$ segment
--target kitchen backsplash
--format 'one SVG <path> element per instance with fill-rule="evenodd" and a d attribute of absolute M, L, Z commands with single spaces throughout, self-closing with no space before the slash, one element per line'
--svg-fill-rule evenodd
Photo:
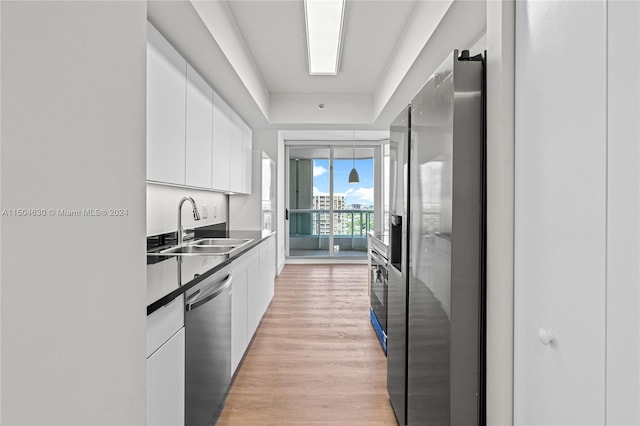
<path fill-rule="evenodd" d="M 147 183 L 147 212 L 146 235 L 151 236 L 176 231 L 177 225 L 177 207 L 181 197 L 190 196 L 195 200 L 202 218 L 199 222 L 194 220 L 190 203 L 184 203 L 182 210 L 182 222 L 185 229 L 220 223 L 227 221 L 228 201 L 228 195 L 209 191 Z"/>

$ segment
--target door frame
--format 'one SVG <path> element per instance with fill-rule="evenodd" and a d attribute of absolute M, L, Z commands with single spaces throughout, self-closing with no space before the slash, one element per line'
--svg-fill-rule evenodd
<path fill-rule="evenodd" d="M 374 232 L 380 232 L 384 229 L 382 222 L 384 211 L 382 196 L 383 145 L 388 142 L 388 138 L 382 140 L 284 140 L 285 150 L 285 192 L 284 197 L 285 203 L 285 227 L 284 233 L 285 263 L 294 260 L 304 260 L 305 263 L 309 263 L 313 260 L 322 262 L 328 260 L 335 262 L 345 261 L 349 263 L 366 262 L 366 259 L 336 257 L 333 248 L 333 224 L 334 218 L 333 209 L 333 203 L 330 203 L 329 215 L 331 232 L 329 236 L 328 256 L 318 256 L 313 258 L 301 256 L 290 257 L 290 238 L 289 224 L 290 200 L 290 148 L 303 147 L 327 148 L 329 152 L 329 196 L 333 201 L 334 187 L 334 151 L 335 147 L 348 148 L 353 146 L 373 149 L 374 214 Z"/>

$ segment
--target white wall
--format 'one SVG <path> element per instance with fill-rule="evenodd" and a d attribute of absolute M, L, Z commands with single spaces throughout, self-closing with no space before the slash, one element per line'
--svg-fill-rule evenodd
<path fill-rule="evenodd" d="M 147 203 L 146 235 L 154 235 L 177 231 L 177 209 L 179 201 L 186 196 L 192 197 L 195 201 L 201 215 L 201 221 L 194 221 L 191 204 L 187 201 L 181 208 L 183 229 L 187 229 L 219 223 L 227 221 L 228 207 L 228 195 L 209 191 L 150 183 L 146 185 Z M 208 211 L 208 217 L 204 219 L 203 215 L 205 207 Z"/>
<path fill-rule="evenodd" d="M 285 259 L 284 247 L 285 241 L 285 229 L 286 223 L 284 219 L 284 199 L 285 195 L 284 170 L 284 141 L 277 130 L 253 129 L 253 149 L 263 151 L 272 159 L 276 162 L 277 177 L 276 184 L 277 227 L 276 244 L 277 256 L 276 254 L 277 273 L 279 274 L 284 265 Z"/>
<path fill-rule="evenodd" d="M 263 151 L 272 159 L 278 164 L 278 131 L 276 130 L 255 129 L 253 132 L 253 150 Z"/>
<path fill-rule="evenodd" d="M 1 116 L 2 126 L 1 201 L 3 209 L 58 209 L 109 208 L 127 209 L 127 214 L 119 217 L 2 216 L 1 324 L 2 350 L 2 424 L 128 425 L 145 423 L 145 329 L 146 325 L 145 228 L 145 90 L 146 2 L 90 2 L 0 2 L 2 35 Z"/>
<path fill-rule="evenodd" d="M 487 363 L 486 404 L 488 425 L 513 425 L 513 263 L 514 179 L 514 69 L 515 0 L 487 1 L 487 33 L 486 37 L 487 61 L 487 249 L 487 326 L 486 347 Z"/>
<path fill-rule="evenodd" d="M 278 179 L 277 190 L 278 196 L 277 201 L 278 217 L 278 222 L 277 249 L 277 263 L 278 275 L 285 264 L 286 259 L 285 246 L 285 240 L 288 234 L 285 228 L 288 224 L 285 220 L 284 214 L 286 197 L 287 185 L 285 181 L 285 150 L 284 139 L 281 133 L 278 131 L 278 164 L 277 171 Z"/>

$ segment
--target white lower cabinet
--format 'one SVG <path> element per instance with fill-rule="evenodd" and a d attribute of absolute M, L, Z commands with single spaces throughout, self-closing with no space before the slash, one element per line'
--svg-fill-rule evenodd
<path fill-rule="evenodd" d="M 276 274 L 276 240 L 275 236 L 271 236 L 267 242 L 268 249 L 266 254 L 267 258 L 267 262 L 265 277 L 266 281 L 267 307 L 273 298 L 275 289 L 275 281 L 274 281 Z"/>
<path fill-rule="evenodd" d="M 232 287 L 232 351 L 231 355 L 233 376 L 260 322 L 273 295 L 273 278 L 275 274 L 275 244 L 269 245 L 270 240 L 276 240 L 272 237 L 243 255 L 237 260 L 232 263 L 233 278 Z"/>
<path fill-rule="evenodd" d="M 261 272 L 260 276 L 261 280 L 261 294 L 260 296 L 262 304 L 261 310 L 263 314 L 266 310 L 273 296 L 274 290 L 275 263 L 273 255 L 272 246 L 271 242 L 275 240 L 275 237 L 271 237 L 261 245 L 261 253 L 260 262 Z"/>
<path fill-rule="evenodd" d="M 185 329 L 184 326 L 147 359 L 147 424 L 152 426 L 159 425 L 183 425 L 185 417 Z"/>
<path fill-rule="evenodd" d="M 248 345 L 247 307 L 248 287 L 248 272 L 245 270 L 237 273 L 234 271 L 232 286 L 232 325 L 231 368 L 231 376 L 234 373 Z"/>
<path fill-rule="evenodd" d="M 151 426 L 160 425 L 183 425 L 185 410 L 185 337 L 184 318 L 184 301 L 183 296 L 179 296 L 147 317 L 147 424 Z"/>
<path fill-rule="evenodd" d="M 185 350 L 184 297 L 180 296 L 147 317 L 147 425 L 183 425 L 185 417 Z M 234 374 L 273 296 L 275 271 L 275 237 L 271 237 L 232 262 L 231 267 L 233 277 L 231 295 L 231 375 Z"/>
<path fill-rule="evenodd" d="M 254 287 L 252 283 L 255 279 L 254 268 L 255 263 L 259 265 L 260 257 L 259 247 L 255 247 L 248 252 L 244 254 L 238 259 L 233 261 L 231 267 L 233 276 L 232 287 L 232 338 L 231 367 L 231 375 L 234 374 L 244 354 L 253 335 L 252 327 L 249 324 L 249 320 L 253 315 L 251 311 L 253 306 L 251 300 Z"/>
<path fill-rule="evenodd" d="M 248 334 L 250 340 L 252 338 L 258 326 L 264 312 L 263 293 L 263 287 L 261 277 L 260 264 L 260 260 L 259 258 L 250 264 L 247 271 L 248 277 L 248 295 L 247 299 L 248 321 Z"/>

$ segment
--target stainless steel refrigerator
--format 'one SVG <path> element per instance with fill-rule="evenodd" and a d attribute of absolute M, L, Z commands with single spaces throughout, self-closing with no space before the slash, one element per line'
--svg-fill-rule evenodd
<path fill-rule="evenodd" d="M 398 423 L 404 425 L 484 425 L 484 352 L 485 284 L 484 259 L 485 209 L 483 61 L 481 56 L 470 58 L 467 52 L 454 51 L 428 80 L 410 104 L 391 125 L 391 206 L 387 347 L 388 363 L 388 392 Z"/>

